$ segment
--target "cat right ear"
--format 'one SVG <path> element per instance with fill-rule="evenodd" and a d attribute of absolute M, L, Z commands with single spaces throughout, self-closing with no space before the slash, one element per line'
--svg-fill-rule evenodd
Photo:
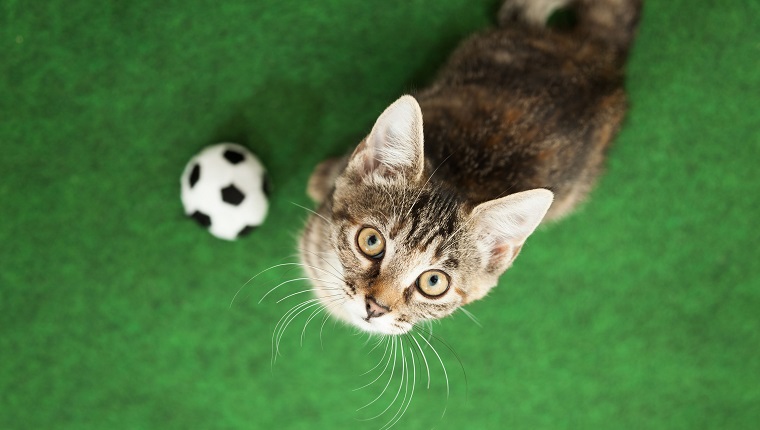
<path fill-rule="evenodd" d="M 420 180 L 424 169 L 423 140 L 423 128 L 422 113 L 418 103 L 412 96 L 404 95 L 392 104 L 380 115 L 368 137 L 358 146 L 352 155 L 348 165 L 346 171 L 357 174 L 362 178 L 370 176 L 391 180 L 402 178 L 411 181 Z"/>
<path fill-rule="evenodd" d="M 509 267 L 518 254 L 525 241 L 541 222 L 553 201 L 553 193 L 545 189 L 535 189 L 527 191 L 519 192 L 508 196 L 480 204 L 473 211 L 471 215 L 477 239 L 477 247 L 480 251 L 486 272 L 498 276 Z"/>

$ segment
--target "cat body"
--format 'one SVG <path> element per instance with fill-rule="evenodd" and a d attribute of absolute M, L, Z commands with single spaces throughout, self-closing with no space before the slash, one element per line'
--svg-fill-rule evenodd
<path fill-rule="evenodd" d="M 587 196 L 601 170 L 605 151 L 619 128 L 626 109 L 622 70 L 636 27 L 640 6 L 638 1 L 611 0 L 574 2 L 513 0 L 506 3 L 499 12 L 498 27 L 473 36 L 460 45 L 431 85 L 412 96 L 403 96 L 382 113 L 370 133 L 347 158 L 324 161 L 311 176 L 308 193 L 320 207 L 308 221 L 300 242 L 302 261 L 322 303 L 332 315 L 366 331 L 393 334 L 405 333 L 420 321 L 440 318 L 488 293 L 516 257 L 527 238 L 541 222 L 558 219 L 570 212 Z M 575 28 L 561 31 L 547 28 L 544 24 L 553 8 L 570 5 L 579 19 Z"/>

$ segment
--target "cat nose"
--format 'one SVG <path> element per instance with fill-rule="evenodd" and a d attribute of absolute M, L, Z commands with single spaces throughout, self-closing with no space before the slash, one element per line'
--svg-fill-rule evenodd
<path fill-rule="evenodd" d="M 366 299 L 367 321 L 372 318 L 381 316 L 385 314 L 391 310 L 388 307 L 381 305 L 372 297 L 367 296 Z"/>

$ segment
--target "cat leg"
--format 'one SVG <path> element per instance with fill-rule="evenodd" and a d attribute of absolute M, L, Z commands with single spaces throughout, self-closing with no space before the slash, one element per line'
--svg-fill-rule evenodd
<path fill-rule="evenodd" d="M 616 48 L 620 53 L 624 57 L 636 32 L 642 5 L 642 0 L 507 0 L 503 5 L 497 15 L 497 21 L 500 26 L 508 26 L 512 23 L 521 22 L 536 27 L 543 28 L 547 27 L 548 22 L 553 13 L 559 10 L 568 10 L 574 17 L 575 23 L 573 27 L 579 34 L 599 40 Z"/>
<path fill-rule="evenodd" d="M 578 28 L 582 31 L 619 49 L 623 54 L 627 53 L 629 47 L 636 33 L 642 6 L 642 0 L 579 0 L 575 9 L 578 21 Z"/>
<path fill-rule="evenodd" d="M 512 22 L 518 21 L 537 27 L 545 27 L 548 19 L 555 10 L 564 8 L 574 2 L 571 0 L 507 0 L 500 9 L 497 15 L 497 21 L 500 26 L 505 26 Z"/>

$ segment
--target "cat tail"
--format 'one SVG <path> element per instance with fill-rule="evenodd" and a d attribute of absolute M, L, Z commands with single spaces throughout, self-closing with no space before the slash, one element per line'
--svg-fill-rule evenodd
<path fill-rule="evenodd" d="M 539 27 L 548 27 L 550 18 L 554 13 L 563 11 L 572 15 L 572 31 L 602 41 L 609 44 L 619 52 L 621 59 L 625 58 L 637 31 L 643 0 L 506 0 L 499 12 L 497 18 L 499 26 L 510 26 L 516 21 Z"/>

